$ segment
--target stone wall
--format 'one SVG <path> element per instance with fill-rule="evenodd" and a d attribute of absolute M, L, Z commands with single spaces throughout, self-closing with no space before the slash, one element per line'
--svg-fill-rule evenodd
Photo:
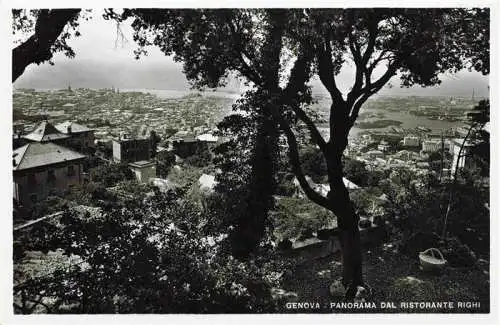
<path fill-rule="evenodd" d="M 316 236 L 309 238 L 295 241 L 288 245 L 280 243 L 281 250 L 284 256 L 288 257 L 295 258 L 299 264 L 311 261 L 317 259 L 327 257 L 336 253 L 340 252 L 339 231 L 337 227 L 333 229 L 323 229 L 318 231 Z M 373 225 L 370 227 L 360 229 L 360 235 L 361 243 L 365 249 L 379 245 L 385 241 L 387 237 L 387 232 L 385 226 L 379 226 Z"/>

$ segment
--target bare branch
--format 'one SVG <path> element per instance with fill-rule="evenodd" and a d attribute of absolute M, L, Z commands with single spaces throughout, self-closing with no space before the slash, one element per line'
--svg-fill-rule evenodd
<path fill-rule="evenodd" d="M 378 34 L 378 20 L 373 17 L 370 20 L 368 27 L 368 34 L 369 32 L 367 47 L 364 54 L 363 53 L 362 64 L 365 67 L 373 53 L 375 48 L 375 44 Z"/>
<path fill-rule="evenodd" d="M 308 129 L 312 139 L 318 146 L 323 153 L 324 154 L 326 154 L 326 142 L 314 123 L 308 115 L 297 105 L 291 105 L 292 108 L 295 113 L 300 120 L 306 125 Z"/>
<path fill-rule="evenodd" d="M 247 62 L 245 59 L 246 57 L 249 62 L 252 62 L 252 58 L 254 58 L 244 47 L 241 41 L 241 35 L 239 35 L 238 27 L 232 20 L 228 24 L 235 44 L 234 53 L 237 59 L 240 66 L 238 70 L 243 75 L 252 82 L 257 85 L 262 83 L 262 79 L 257 69 L 253 69 Z M 255 63 L 251 65 L 256 66 Z"/>

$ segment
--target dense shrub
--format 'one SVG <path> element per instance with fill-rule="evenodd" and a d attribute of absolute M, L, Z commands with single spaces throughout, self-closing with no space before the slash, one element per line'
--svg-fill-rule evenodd
<path fill-rule="evenodd" d="M 31 233 L 16 239 L 23 242 L 35 235 L 41 242 L 36 244 L 52 250 L 63 249 L 68 256 L 72 254 L 80 257 L 82 261 L 69 269 L 63 268 L 44 276 L 16 286 L 15 306 L 18 313 L 26 312 L 20 301 L 30 299 L 34 301 L 41 296 L 50 297 L 50 304 L 44 300 L 47 306 L 45 312 L 95 313 L 210 313 L 233 312 L 269 312 L 275 310 L 275 304 L 270 295 L 270 288 L 277 284 L 279 266 L 262 257 L 242 262 L 234 259 L 222 249 L 220 242 L 224 236 L 207 236 L 201 229 L 201 215 L 197 209 L 174 193 L 156 193 L 139 199 L 132 198 L 112 206 L 102 206 L 102 214 L 80 214 L 70 211 L 66 212 L 57 226 L 47 224 L 40 230 L 46 230 L 43 237 L 33 226 Z M 15 248 L 18 258 L 22 258 L 22 243 Z M 19 294 L 19 288 L 25 289 L 23 295 Z"/>
<path fill-rule="evenodd" d="M 129 167 L 125 164 L 111 164 L 109 165 L 102 165 L 95 168 L 91 169 L 90 173 L 91 175 L 91 180 L 94 182 L 98 182 L 106 187 L 110 187 L 116 185 L 119 181 L 126 180 L 130 180 L 134 179 L 134 175 Z"/>

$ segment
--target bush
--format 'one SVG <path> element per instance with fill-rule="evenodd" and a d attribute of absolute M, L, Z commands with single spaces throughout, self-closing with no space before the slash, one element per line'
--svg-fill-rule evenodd
<path fill-rule="evenodd" d="M 102 215 L 82 215 L 68 210 L 61 219 L 61 227 L 53 227 L 41 237 L 39 233 L 31 233 L 39 238 L 37 244 L 51 250 L 62 249 L 68 256 L 72 254 L 80 257 L 84 263 L 73 265 L 70 269 L 62 268 L 44 277 L 30 280 L 24 286 L 24 296 L 17 295 L 15 300 L 34 299 L 40 295 L 52 298 L 46 312 L 97 313 L 181 313 L 270 312 L 276 310 L 276 305 L 271 296 L 270 288 L 278 284 L 279 263 L 270 262 L 273 258 L 256 258 L 243 262 L 235 260 L 222 249 L 221 242 L 224 236 L 208 236 L 201 231 L 201 214 L 197 209 L 174 193 L 156 193 L 144 199 L 144 194 L 126 202 L 118 202 L 113 206 L 104 206 Z M 23 257 L 19 250 L 22 245 L 16 248 L 17 256 Z M 21 308 L 16 307 L 16 312 L 27 312 Z M 21 240 L 31 239 L 28 233 Z"/>
<path fill-rule="evenodd" d="M 468 261 L 456 262 L 471 265 L 471 257 L 475 257 L 467 251 L 485 256 L 489 256 L 489 211 L 485 205 L 488 200 L 488 187 L 476 184 L 473 177 L 469 179 L 461 178 L 455 183 L 439 183 L 432 177 L 423 178 L 416 183 L 410 175 L 404 175 L 394 175 L 392 185 L 388 190 L 389 202 L 385 209 L 391 212 L 388 216 L 390 223 L 395 227 L 393 235 L 401 240 L 405 251 L 410 254 L 431 247 L 437 247 L 440 243 L 444 225 L 444 219 L 450 198 L 450 191 L 452 191 L 450 210 L 448 217 L 446 232 L 446 238 L 456 238 L 443 243 L 442 247 L 452 255 L 459 251 L 467 256 Z M 457 239 L 460 244 L 455 243 Z"/>
<path fill-rule="evenodd" d="M 120 181 L 126 180 L 130 180 L 134 179 L 134 175 L 130 168 L 129 168 L 127 164 L 111 164 L 109 165 L 102 165 L 92 169 L 90 172 L 92 181 L 101 183 L 104 187 L 110 187 L 115 185 Z"/>

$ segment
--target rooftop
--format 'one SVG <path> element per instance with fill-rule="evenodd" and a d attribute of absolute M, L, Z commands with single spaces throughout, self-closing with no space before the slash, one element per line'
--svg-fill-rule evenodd
<path fill-rule="evenodd" d="M 135 167 L 149 167 L 154 165 L 154 162 L 145 160 L 140 160 L 142 161 L 138 161 L 130 163 L 129 164 L 130 166 Z"/>
<path fill-rule="evenodd" d="M 29 143 L 13 151 L 13 161 L 14 165 L 13 170 L 16 171 L 28 169 L 37 167 L 50 165 L 62 162 L 76 160 L 85 158 L 85 156 L 70 149 L 51 143 L 39 143 L 35 142 L 33 143 Z"/>
<path fill-rule="evenodd" d="M 92 131 L 92 130 L 85 126 L 69 121 L 65 121 L 67 122 L 60 123 L 55 126 L 56 129 L 60 132 L 65 134 L 72 133 L 78 133 Z M 69 127 L 71 130 L 71 132 L 68 131 Z"/>
<path fill-rule="evenodd" d="M 211 134 L 205 133 L 207 134 L 201 134 L 195 138 L 201 141 L 212 142 L 216 142 L 218 141 L 218 137 L 214 136 Z"/>
<path fill-rule="evenodd" d="M 30 133 L 24 136 L 25 139 L 38 142 L 46 142 L 56 140 L 69 138 L 70 137 L 62 133 L 51 124 L 47 121 L 43 121 Z"/>

